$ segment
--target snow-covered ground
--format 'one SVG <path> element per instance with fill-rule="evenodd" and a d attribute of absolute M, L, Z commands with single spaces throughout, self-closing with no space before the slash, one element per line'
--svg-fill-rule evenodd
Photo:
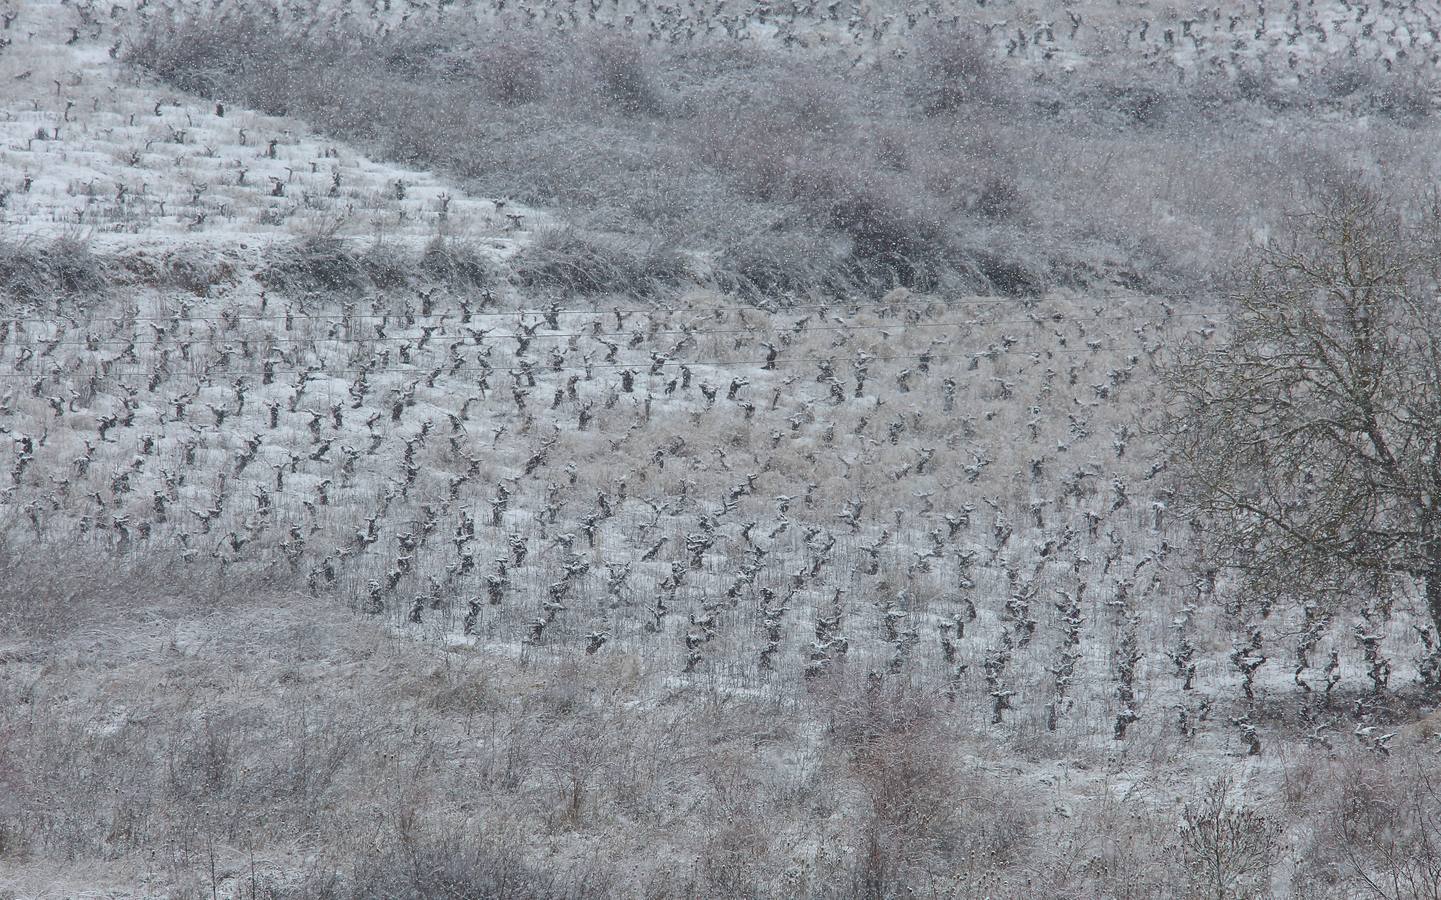
<path fill-rule="evenodd" d="M 343 737 L 374 753 L 345 786 L 374 848 L 422 779 L 449 763 L 465 776 L 427 785 L 454 820 L 479 829 L 490 792 L 514 790 L 518 809 L 548 809 L 575 769 L 500 770 L 497 753 L 605 746 L 628 772 L 661 757 L 687 774 L 651 779 L 678 797 L 740 758 L 804 796 L 838 775 L 819 756 L 837 724 L 784 712 L 817 709 L 839 684 L 874 684 L 934 701 L 965 771 L 1040 803 L 1038 834 L 1068 834 L 1078 816 L 1132 816 L 1163 832 L 1199 782 L 1230 771 L 1248 800 L 1275 802 L 1296 756 L 1326 745 L 1379 761 L 1424 737 L 1408 723 L 1426 710 L 1372 693 L 1378 652 L 1396 689 L 1418 682 L 1415 604 L 1401 597 L 1370 648 L 1360 618 L 1338 615 L 1303 654 L 1301 610 L 1260 622 L 1233 615 L 1190 566 L 1191 524 L 1174 519 L 1163 461 L 1145 427 L 1168 400 L 1156 370 L 1168 349 L 1217 339 L 1219 310 L 1113 287 L 1016 298 L 910 295 L 770 309 L 698 289 L 665 305 L 622 298 L 602 303 L 423 283 L 356 296 L 275 294 L 256 278 L 271 246 L 332 233 L 417 248 L 443 234 L 507 256 L 555 217 L 372 159 L 297 122 L 200 102 L 127 72 L 108 52 L 120 26 L 145 11 L 25 2 L 0 54 L 0 218 L 10 241 L 80 235 L 108 255 L 218 249 L 236 266 L 195 295 L 133 286 L 109 297 L 0 308 L 0 517 L 11 552 L 83 560 L 154 560 L 169 582 L 256 585 L 291 604 L 188 616 L 169 610 L 126 631 L 78 626 L 63 658 L 49 658 L 30 635 L 0 640 L 0 696 L 37 704 L 78 727 L 69 745 L 0 729 L 0 740 L 76 754 L 86 739 L 154 750 L 136 734 L 162 715 L 196 726 L 214 769 L 231 771 L 197 708 L 235 710 L 236 732 L 267 735 L 265 711 L 342 696 L 396 704 Z M 1194 70 L 1251 56 L 1296 72 L 1354 42 L 1376 58 L 1436 53 L 1425 4 L 1358 11 L 1324 3 L 1264 14 L 1091 11 L 1041 27 L 1060 9 L 994 2 L 984 7 L 1002 54 L 1060 67 L 1109 51 Z M 654 7 L 659 33 L 678 38 L 706 14 L 722 29 L 785 41 L 788 28 L 857 46 L 893 48 L 931 7 L 750 8 L 724 4 Z M 600 855 L 580 819 L 559 826 L 548 812 L 509 838 L 550 862 Z M 853 863 L 861 851 L 822 838 L 867 801 L 842 796 L 817 832 L 792 837 L 797 872 Z M 489 6 L 332 4 L 388 27 L 410 14 L 510 19 Z M 209 893 L 242 896 L 251 891 L 238 838 L 210 855 Z M 21 893 L 79 895 L 90 875 L 57 876 L 42 859 L 13 879 Z M 667 715 L 727 723 L 715 736 L 639 747 Z M 123 836 L 145 832 L 144 816 L 115 804 L 101 844 L 138 873 Z M 1116 864 L 1103 835 L 1073 848 L 1078 872 Z M 485 704 L 465 705 L 452 666 L 485 670 Z M 602 709 L 609 729 L 577 739 L 567 715 Z M 496 724 L 535 695 L 550 706 L 504 735 Z M 669 830 L 690 827 L 680 801 L 643 807 Z M 314 865 L 308 848 L 271 849 L 273 871 Z M 725 709 L 770 709 L 769 732 L 729 721 Z M 713 791 L 726 801 L 761 790 L 740 776 Z M 526 6 L 543 23 L 585 6 Z M 313 752 L 307 722 L 285 733 Z M 603 1 L 598 18 L 630 9 Z M 1012 882 L 993 895 L 1028 895 Z"/>

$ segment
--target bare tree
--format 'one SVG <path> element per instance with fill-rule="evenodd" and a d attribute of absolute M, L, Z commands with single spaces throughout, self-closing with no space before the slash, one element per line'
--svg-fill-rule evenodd
<path fill-rule="evenodd" d="M 1178 481 L 1218 566 L 1238 570 L 1249 595 L 1268 602 L 1282 599 L 1321 604 L 1419 586 L 1424 592 L 1428 613 L 1441 630 L 1441 299 L 1441 244 L 1435 207 L 1416 215 L 1367 186 L 1351 183 L 1329 190 L 1311 211 L 1292 218 L 1289 236 L 1261 251 L 1234 297 L 1228 340 L 1187 353 L 1168 373 L 1176 404 L 1165 434 Z"/>

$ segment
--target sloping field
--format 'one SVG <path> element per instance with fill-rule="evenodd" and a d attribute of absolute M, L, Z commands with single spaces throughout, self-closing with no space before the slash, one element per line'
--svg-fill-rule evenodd
<path fill-rule="evenodd" d="M 1016 206 L 985 198 L 983 143 L 967 144 L 957 187 L 936 187 L 919 206 L 859 206 L 850 186 L 737 189 L 742 168 L 671 169 L 674 207 L 717 196 L 816 256 L 777 255 L 775 282 L 733 263 L 724 214 L 677 233 L 601 195 L 515 175 L 522 154 L 471 171 L 467 155 L 375 127 L 363 134 L 312 105 L 258 112 L 266 78 L 209 52 L 175 50 L 196 10 L 24 4 L 5 22 L 0 167 L 0 889 L 16 896 L 404 897 L 577 896 L 1427 896 L 1436 886 L 1433 712 L 1439 643 L 1412 591 L 1337 610 L 1310 604 L 1257 610 L 1201 552 L 1204 524 L 1184 511 L 1156 431 L 1173 403 L 1163 374 L 1184 352 L 1227 340 L 1227 266 L 1285 221 L 1286 205 L 1357 165 L 1417 186 L 1432 174 L 1434 33 L 1424 4 L 1120 13 L 1109 7 L 745 7 L 728 1 L 703 6 L 338 4 L 263 8 L 280 39 L 328 46 L 325 66 L 355 65 L 358 31 L 394 42 L 481 27 L 520 35 L 606 24 L 651 46 L 757 44 L 767 53 L 837 52 L 900 67 L 937 20 L 976 24 L 992 63 L 1027 88 L 1018 106 L 968 96 L 959 108 L 1000 124 Z M 1097 69 L 1096 92 L 1268 74 L 1271 100 L 1219 94 L 1241 124 L 1190 149 L 1207 118 L 1104 104 L 1042 127 L 1006 117 Z M 716 87 L 662 54 L 649 72 L 663 107 L 616 111 L 616 84 L 595 95 L 614 145 L 677 149 L 687 101 Z M 917 108 L 845 112 L 816 139 L 844 163 L 851 126 L 913 128 L 943 160 L 963 127 Z M 552 166 L 598 167 L 574 97 L 545 88 L 507 116 L 557 115 Z M 435 72 L 408 80 L 415 109 L 435 109 Z M 906 162 L 886 185 L 934 185 L 935 170 Z M 882 158 L 868 136 L 854 166 L 864 182 Z M 415 43 L 403 64 L 465 56 Z M 1242 134 L 1262 119 L 1278 126 L 1277 148 Z M 788 161 L 777 183 L 804 184 L 805 159 Z M 1309 85 L 1363 71 L 1354 90 Z M 286 84 L 314 69 L 286 60 Z"/>

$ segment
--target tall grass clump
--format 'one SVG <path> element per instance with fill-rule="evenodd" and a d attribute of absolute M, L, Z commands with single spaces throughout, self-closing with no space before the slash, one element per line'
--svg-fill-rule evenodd
<path fill-rule="evenodd" d="M 678 285 L 686 278 L 687 266 L 682 256 L 670 247 L 624 243 L 611 239 L 585 234 L 572 228 L 557 228 L 542 232 L 533 242 L 520 251 L 512 261 L 514 277 L 523 286 L 587 295 L 614 294 L 636 296 L 651 296 L 667 287 Z"/>
<path fill-rule="evenodd" d="M 46 241 L 0 239 L 0 295 L 15 301 L 28 302 L 55 297 L 72 297 L 96 294 L 104 290 L 110 278 L 105 262 L 91 251 L 89 244 L 83 237 L 66 235 Z"/>
<path fill-rule="evenodd" d="M 414 283 L 442 284 L 461 289 L 483 288 L 491 283 L 493 263 L 483 252 L 468 244 L 437 237 L 419 252 L 379 243 L 363 248 L 344 238 L 331 234 L 313 234 L 271 250 L 255 277 L 268 289 L 294 295 L 319 294 L 356 295 L 378 290 L 388 290 Z"/>

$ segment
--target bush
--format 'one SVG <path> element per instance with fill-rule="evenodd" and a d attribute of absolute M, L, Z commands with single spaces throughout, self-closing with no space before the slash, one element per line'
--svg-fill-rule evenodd
<path fill-rule="evenodd" d="M 232 280 L 235 273 L 230 263 L 222 260 L 207 259 L 192 253 L 179 253 L 168 256 L 164 261 L 164 283 L 196 295 L 205 295 L 211 287 Z"/>
<path fill-rule="evenodd" d="M 994 102 L 999 96 L 999 77 L 991 60 L 989 48 L 969 30 L 936 30 L 921 40 L 917 54 L 919 65 L 913 90 L 925 112 L 935 115 L 953 112 L 969 104 Z"/>
<path fill-rule="evenodd" d="M 0 295 L 24 302 L 59 296 L 93 295 L 102 292 L 110 281 L 107 266 L 91 252 L 86 241 L 80 237 L 67 236 L 54 239 L 44 244 L 30 240 L 16 242 L 0 241 Z"/>
<path fill-rule="evenodd" d="M 1204 111 L 1211 111 L 1223 109 L 1246 96 L 1241 85 L 1244 76 L 1252 93 L 1248 99 L 1260 99 L 1255 92 L 1254 75 L 1248 70 L 1242 70 L 1233 77 L 1221 72 L 1207 70 L 1201 72 L 1192 83 L 1187 100 L 1198 109 Z"/>
<path fill-rule="evenodd" d="M 1350 97 L 1360 92 L 1372 82 L 1375 74 L 1369 68 L 1354 60 L 1333 59 L 1328 61 L 1321 71 L 1319 77 L 1320 82 L 1327 96 L 1333 99 L 1340 99 Z"/>
<path fill-rule="evenodd" d="M 399 30 L 391 33 L 377 49 L 376 55 L 383 66 L 392 73 L 413 78 L 433 76 L 446 77 L 469 74 L 469 70 L 463 59 L 457 59 L 449 54 L 449 47 L 434 34 L 407 30 Z"/>
<path fill-rule="evenodd" d="M 1435 79 L 1419 71 L 1397 71 L 1372 91 L 1370 99 L 1374 108 L 1382 114 L 1402 122 L 1417 124 L 1428 118 L 1435 109 L 1435 98 L 1438 92 Z"/>
<path fill-rule="evenodd" d="M 481 847 L 457 835 L 446 838 L 411 839 L 382 853 L 368 853 L 358 858 L 348 875 L 313 878 L 299 894 L 311 900 L 358 900 L 377 897 L 390 900 L 462 900 L 485 897 L 555 898 L 573 896 L 544 874 L 524 864 L 513 851 L 494 850 Z"/>
<path fill-rule="evenodd" d="M 1395 887 L 1378 895 L 1392 898 L 1441 896 L 1441 795 L 1430 759 L 1409 759 L 1408 771 L 1377 766 L 1371 761 L 1353 760 L 1344 773 L 1339 801 L 1331 820 L 1332 835 L 1344 861 L 1342 868 L 1359 885 L 1383 884 Z"/>
<path fill-rule="evenodd" d="M 234 267 L 228 262 L 198 250 L 186 250 L 178 252 L 151 255 L 142 251 L 114 260 L 115 278 L 130 284 L 146 287 L 163 287 L 176 289 L 202 297 L 214 286 L 235 279 Z"/>
<path fill-rule="evenodd" d="M 993 222 L 1012 221 L 1024 217 L 1029 205 L 1015 177 L 1008 174 L 988 176 L 983 183 L 974 205 L 975 212 L 985 219 Z"/>
<path fill-rule="evenodd" d="M 650 296 L 662 288 L 680 283 L 686 276 L 685 260 L 670 247 L 628 246 L 612 241 L 584 235 L 570 227 L 543 231 L 513 258 L 513 273 L 518 283 L 525 286 L 555 289 L 586 295 L 616 294 Z"/>
<path fill-rule="evenodd" d="M 843 259 L 826 237 L 812 230 L 793 227 L 748 236 L 729 242 L 715 258 L 714 277 L 722 289 L 747 299 L 772 298 L 805 295 L 814 290 L 826 295 L 845 294 L 853 287 L 846 279 L 841 267 Z"/>
<path fill-rule="evenodd" d="M 782 117 L 759 112 L 737 117 L 718 116 L 703 129 L 695 149 L 700 161 L 717 169 L 729 179 L 734 189 L 744 197 L 759 201 L 781 200 L 791 188 L 792 173 L 801 160 L 809 158 L 810 145 L 801 129 Z"/>
<path fill-rule="evenodd" d="M 476 49 L 472 65 L 477 78 L 486 87 L 489 98 L 506 105 L 514 106 L 541 101 L 547 93 L 543 65 L 546 55 L 544 49 L 535 42 L 508 34 L 505 40 L 497 40 Z"/>
<path fill-rule="evenodd" d="M 912 205 L 897 192 L 888 190 L 883 186 L 871 186 L 850 192 L 834 201 L 829 210 L 829 223 L 851 239 L 850 260 L 858 281 L 887 286 L 901 286 L 925 291 L 936 286 L 949 267 L 950 250 L 942 222 L 930 212 Z"/>
<path fill-rule="evenodd" d="M 999 788 L 983 777 L 963 772 L 954 752 L 955 735 L 948 731 L 948 717 L 936 700 L 901 682 L 853 680 L 842 676 L 823 700 L 830 714 L 829 745 L 842 756 L 846 770 L 858 788 L 864 808 L 853 818 L 855 856 L 850 873 L 850 895 L 879 898 L 909 894 L 904 885 L 930 881 L 926 873 L 940 867 L 953 871 L 957 860 L 985 860 L 987 865 L 1006 864 L 1030 839 L 1033 817 L 1027 792 L 1006 787 L 1006 804 L 995 803 Z"/>
<path fill-rule="evenodd" d="M 225 26 L 208 26 L 197 19 L 187 19 L 179 21 L 155 24 L 127 40 L 126 60 L 156 77 L 180 89 L 210 98 L 219 93 L 227 79 L 215 71 L 215 63 L 226 57 L 226 46 L 251 46 L 251 44 L 228 44 L 233 39 L 257 39 L 262 35 L 252 27 L 258 23 L 253 20 L 245 20 Z"/>
<path fill-rule="evenodd" d="M 483 288 L 492 282 L 490 259 L 475 247 L 437 238 L 427 246 L 419 262 L 419 271 L 427 280 L 463 288 Z"/>
<path fill-rule="evenodd" d="M 302 239 L 293 245 L 279 250 L 257 275 L 257 279 L 268 289 L 290 294 L 319 293 L 360 293 L 374 285 L 360 258 L 350 250 L 341 238 L 326 236 L 310 236 Z"/>
<path fill-rule="evenodd" d="M 1132 124 L 1147 126 L 1157 125 L 1163 120 L 1168 110 L 1170 98 L 1167 93 L 1140 79 L 1134 79 L 1108 85 L 1103 88 L 1102 97 L 1105 107 L 1121 115 Z"/>
<path fill-rule="evenodd" d="M 1199 799 L 1185 808 L 1181 833 L 1181 849 L 1186 858 L 1193 882 L 1194 895 L 1223 899 L 1232 897 L 1250 897 L 1265 894 L 1276 850 L 1273 825 L 1256 811 L 1235 805 L 1230 801 L 1231 781 L 1223 776 L 1211 784 Z"/>
<path fill-rule="evenodd" d="M 827 135 L 846 127 L 849 116 L 845 99 L 833 80 L 808 72 L 789 80 L 786 92 L 772 103 L 770 114 L 777 122 L 806 132 Z"/>
<path fill-rule="evenodd" d="M 415 259 L 400 248 L 390 244 L 377 242 L 371 246 L 358 256 L 357 261 L 372 286 L 379 290 L 392 290 L 407 285 L 415 275 Z"/>
<path fill-rule="evenodd" d="M 1043 286 L 1042 279 L 1029 267 L 1011 255 L 989 249 L 978 252 L 976 260 L 980 273 L 994 290 L 1004 295 L 1015 297 L 1036 296 L 1040 294 Z"/>
<path fill-rule="evenodd" d="M 592 70 L 601 98 L 626 115 L 660 116 L 665 110 L 664 100 L 650 73 L 649 66 L 639 46 L 631 40 L 618 37 L 608 37 L 595 41 L 590 50 Z"/>
<path fill-rule="evenodd" d="M 1296 94 L 1285 89 L 1266 70 L 1247 67 L 1240 70 L 1234 77 L 1236 94 L 1239 99 L 1246 102 L 1260 103 L 1274 110 L 1283 110 L 1296 101 Z"/>
<path fill-rule="evenodd" d="M 255 277 L 268 289 L 289 294 L 354 294 L 377 290 L 391 290 L 417 282 L 438 283 L 464 289 L 481 288 L 491 283 L 491 265 L 486 256 L 476 248 L 436 238 L 418 255 L 387 244 L 376 244 L 359 253 L 343 239 L 332 235 L 310 235 L 276 251 Z"/>

